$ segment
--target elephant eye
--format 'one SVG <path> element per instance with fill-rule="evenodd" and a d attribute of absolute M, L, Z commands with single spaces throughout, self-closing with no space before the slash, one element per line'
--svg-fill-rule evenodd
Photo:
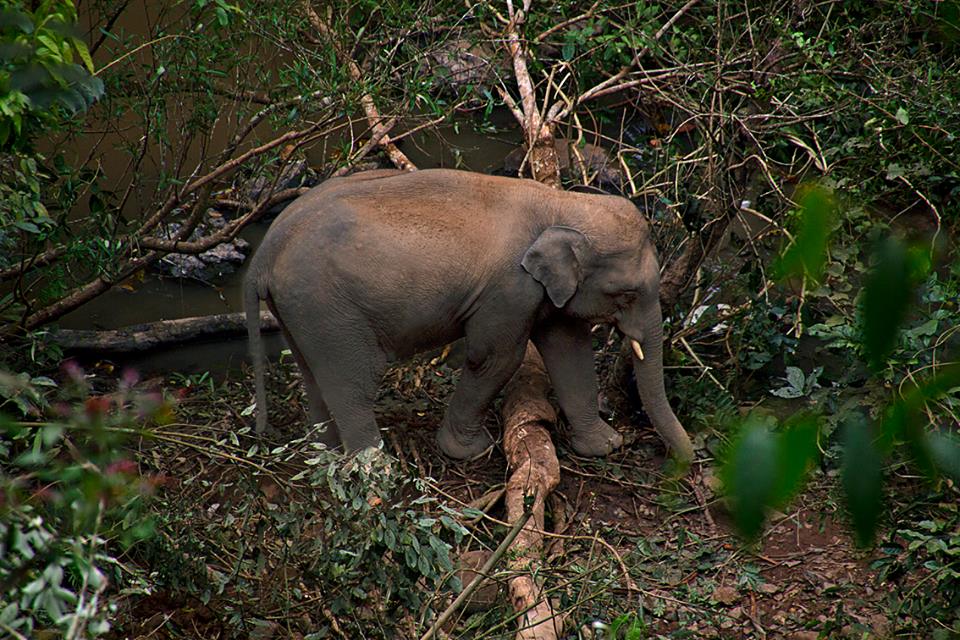
<path fill-rule="evenodd" d="M 627 291 L 621 291 L 613 295 L 618 303 L 624 305 L 629 304 L 636 300 L 639 294 L 639 292 L 632 290 Z"/>

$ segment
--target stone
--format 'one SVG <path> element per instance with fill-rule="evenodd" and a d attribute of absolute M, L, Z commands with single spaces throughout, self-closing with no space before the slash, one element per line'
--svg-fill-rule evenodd
<path fill-rule="evenodd" d="M 210 249 L 197 255 L 177 253 L 171 253 L 164 256 L 155 264 L 155 269 L 161 273 L 172 277 L 192 279 L 209 282 L 224 274 L 233 272 L 235 265 L 243 264 L 250 249 L 249 242 L 236 236 L 233 240 L 216 245 Z M 222 214 L 211 209 L 207 213 L 204 220 L 191 233 L 186 241 L 196 241 L 215 232 L 224 227 L 227 223 Z M 182 227 L 181 223 L 170 223 L 155 233 L 158 238 L 173 239 Z"/>
<path fill-rule="evenodd" d="M 735 588 L 730 586 L 722 586 L 715 589 L 712 595 L 712 599 L 717 602 L 726 605 L 731 605 L 739 600 L 739 594 Z"/>
<path fill-rule="evenodd" d="M 500 585 L 498 581 L 488 578 L 468 599 L 464 606 L 464 610 L 469 613 L 487 610 L 496 604 L 500 593 Z M 464 589 L 477 578 L 479 570 L 488 559 L 491 553 L 483 550 L 463 552 L 459 557 L 459 568 L 456 573 L 456 577 L 460 580 L 461 584 Z"/>

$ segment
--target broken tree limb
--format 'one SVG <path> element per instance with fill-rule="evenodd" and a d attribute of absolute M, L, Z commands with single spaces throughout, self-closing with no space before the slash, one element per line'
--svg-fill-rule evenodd
<path fill-rule="evenodd" d="M 380 147 L 384 149 L 391 161 L 397 168 L 408 171 L 413 171 L 417 169 L 416 165 L 395 145 L 388 134 L 392 123 L 382 117 L 371 94 L 365 93 L 360 99 L 361 105 L 367 118 L 372 138 L 377 140 Z M 329 25 L 314 9 L 310 0 L 304 0 L 302 4 L 305 14 L 313 28 L 331 44 L 342 64 L 346 65 L 351 77 L 358 83 L 362 83 L 364 79 L 363 72 L 350 55 L 344 48 Z"/>
<path fill-rule="evenodd" d="M 58 329 L 50 332 L 50 338 L 65 349 L 80 351 L 95 351 L 105 353 L 131 353 L 200 339 L 219 338 L 246 335 L 245 316 L 243 312 L 159 321 L 128 326 L 119 329 L 102 331 Z M 260 317 L 261 331 L 279 331 L 279 326 L 274 316 L 267 311 L 262 311 Z"/>
<path fill-rule="evenodd" d="M 547 397 L 550 387 L 550 382 L 540 355 L 529 342 L 523 363 L 506 388 L 502 411 L 504 426 L 503 445 L 510 472 L 504 497 L 507 521 L 517 522 L 530 510 L 533 515 L 517 536 L 514 546 L 515 553 L 508 562 L 513 575 L 509 581 L 510 600 L 519 616 L 518 640 L 555 640 L 562 635 L 563 615 L 555 612 L 541 582 L 535 578 L 542 550 L 546 498 L 559 483 L 560 468 L 549 431 L 557 422 L 556 412 Z"/>

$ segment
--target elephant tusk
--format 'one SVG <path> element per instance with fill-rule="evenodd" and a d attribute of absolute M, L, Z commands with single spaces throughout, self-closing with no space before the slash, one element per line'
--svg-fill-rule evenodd
<path fill-rule="evenodd" d="M 640 343 L 636 340 L 631 339 L 630 343 L 634 353 L 636 357 L 640 360 L 644 360 L 644 354 Z"/>

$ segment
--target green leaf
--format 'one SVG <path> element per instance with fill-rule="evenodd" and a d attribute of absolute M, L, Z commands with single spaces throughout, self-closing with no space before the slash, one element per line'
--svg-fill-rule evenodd
<path fill-rule="evenodd" d="M 26 34 L 31 34 L 34 30 L 34 24 L 29 14 L 19 10 L 13 9 L 4 9 L 0 11 L 0 28 L 4 28 L 12 27 L 17 29 Z"/>
<path fill-rule="evenodd" d="M 901 106 L 897 111 L 895 117 L 898 122 L 903 125 L 909 124 L 909 116 L 906 110 Z"/>
<path fill-rule="evenodd" d="M 863 296 L 862 314 L 863 346 L 869 364 L 874 371 L 878 372 L 884 368 L 887 358 L 897 344 L 901 327 L 904 321 L 920 275 L 924 269 L 923 260 L 916 251 L 909 251 L 899 240 L 888 238 L 880 243 L 874 251 L 873 266 L 866 278 Z"/>
<path fill-rule="evenodd" d="M 853 413 L 846 422 L 843 431 L 843 463 L 841 471 L 843 488 L 857 541 L 861 546 L 869 546 L 873 541 L 881 505 L 882 489 L 882 456 L 873 438 L 873 431 L 865 417 L 858 413 Z"/>
<path fill-rule="evenodd" d="M 762 530 L 766 510 L 770 503 L 774 487 L 777 481 L 777 466 L 778 455 L 776 439 L 765 423 L 756 416 L 749 416 L 743 424 L 740 435 L 732 444 L 721 469 L 721 478 L 732 503 L 734 522 L 741 534 L 748 538 L 756 538 Z"/>
<path fill-rule="evenodd" d="M 817 438 L 819 431 L 819 419 L 815 416 L 801 414 L 790 419 L 784 429 L 777 437 L 778 460 L 778 473 L 772 495 L 772 505 L 780 507 L 788 503 L 801 489 L 806 479 L 808 472 L 818 457 Z"/>
<path fill-rule="evenodd" d="M 793 366 L 788 366 L 786 369 L 786 378 L 789 385 L 794 388 L 802 391 L 804 387 L 805 376 L 800 368 Z"/>
<path fill-rule="evenodd" d="M 90 74 L 94 74 L 96 71 L 89 50 L 84 42 L 78 38 L 74 37 L 70 39 L 74 48 Z"/>
<path fill-rule="evenodd" d="M 49 50 L 52 59 L 59 62 L 64 60 L 59 43 L 55 41 L 49 35 L 38 35 L 36 39 Z"/>
<path fill-rule="evenodd" d="M 776 265 L 774 270 L 780 280 L 792 277 L 805 277 L 814 282 L 819 282 L 826 262 L 830 236 L 833 230 L 837 213 L 837 206 L 832 191 L 820 186 L 809 186 L 800 201 L 799 220 L 797 229 L 792 243 L 781 256 Z"/>

